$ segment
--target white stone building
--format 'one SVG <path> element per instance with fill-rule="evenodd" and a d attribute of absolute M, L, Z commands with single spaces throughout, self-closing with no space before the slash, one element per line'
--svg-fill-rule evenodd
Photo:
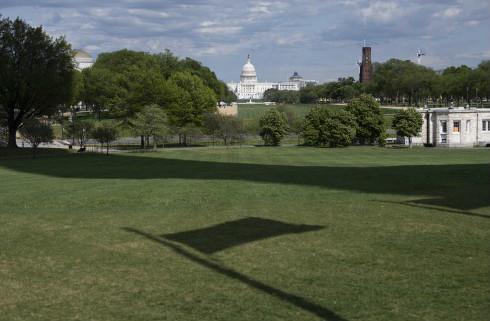
<path fill-rule="evenodd" d="M 91 67 L 94 63 L 92 58 L 90 54 L 87 52 L 83 50 L 79 49 L 75 50 L 74 49 L 75 54 L 74 57 L 77 69 L 80 70 Z"/>
<path fill-rule="evenodd" d="M 460 107 L 456 108 L 445 108 L 417 109 L 423 115 L 423 123 L 421 135 L 412 139 L 413 144 L 427 144 L 440 147 L 462 147 L 485 146 L 490 145 L 490 109 L 482 108 L 467 108 Z"/>
<path fill-rule="evenodd" d="M 298 91 L 308 84 L 317 84 L 317 82 L 312 80 L 305 80 L 296 72 L 291 76 L 287 82 L 258 82 L 257 75 L 254 65 L 251 62 L 249 55 L 246 64 L 243 66 L 240 77 L 240 82 L 236 83 L 227 83 L 229 89 L 234 92 L 238 99 L 245 100 L 262 99 L 265 91 L 270 89 Z"/>

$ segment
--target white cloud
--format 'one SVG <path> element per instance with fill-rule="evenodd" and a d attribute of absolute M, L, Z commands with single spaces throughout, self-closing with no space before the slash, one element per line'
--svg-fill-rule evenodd
<path fill-rule="evenodd" d="M 207 34 L 221 34 L 225 35 L 239 33 L 242 29 L 242 27 L 238 26 L 216 26 L 210 25 L 212 26 L 208 26 L 195 29 L 198 33 Z"/>
<path fill-rule="evenodd" d="M 404 14 L 404 13 L 400 6 L 395 2 L 385 2 L 377 1 L 372 3 L 366 8 L 360 9 L 360 14 L 364 21 L 365 22 L 371 21 L 384 23 L 393 21 L 393 20 L 398 18 Z"/>
<path fill-rule="evenodd" d="M 464 23 L 466 24 L 464 25 L 473 27 L 475 26 L 478 26 L 480 23 L 480 21 L 478 20 L 470 20 Z"/>
<path fill-rule="evenodd" d="M 437 11 L 434 15 L 434 17 L 453 18 L 458 16 L 461 14 L 462 10 L 461 8 L 452 6 L 453 7 L 446 8 L 445 10 L 438 12 Z"/>

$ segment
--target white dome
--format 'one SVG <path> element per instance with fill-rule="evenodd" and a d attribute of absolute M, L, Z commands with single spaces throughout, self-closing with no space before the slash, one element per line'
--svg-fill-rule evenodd
<path fill-rule="evenodd" d="M 246 64 L 243 66 L 242 70 L 240 80 L 241 78 L 241 82 L 257 82 L 257 76 L 255 68 L 251 62 L 250 59 L 250 55 L 249 54 Z"/>

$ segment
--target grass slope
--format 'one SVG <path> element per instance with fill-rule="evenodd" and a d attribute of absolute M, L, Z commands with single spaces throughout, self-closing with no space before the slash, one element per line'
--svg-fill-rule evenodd
<path fill-rule="evenodd" d="M 0 231 L 2 246 L 0 253 L 0 320 L 349 320 L 488 320 L 490 296 L 490 154 L 489 150 L 397 149 L 364 148 L 326 149 L 287 147 L 281 148 L 212 148 L 164 151 L 156 153 L 103 156 L 99 155 L 72 155 L 30 159 L 0 159 Z"/>

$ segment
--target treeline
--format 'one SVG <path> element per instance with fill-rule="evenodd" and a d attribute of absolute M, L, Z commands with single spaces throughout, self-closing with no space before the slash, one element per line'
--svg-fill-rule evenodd
<path fill-rule="evenodd" d="M 459 106 L 463 104 L 469 104 L 471 100 L 477 101 L 488 100 L 490 96 L 490 61 L 483 61 L 474 69 L 464 65 L 459 67 L 450 67 L 438 72 L 424 66 L 418 65 L 410 61 L 404 61 L 396 59 L 391 59 L 384 63 L 375 63 L 373 80 L 366 85 L 365 91 L 381 99 L 381 103 L 404 104 L 421 106 L 428 102 L 447 106 L 452 102 Z"/>
<path fill-rule="evenodd" d="M 8 145 L 16 148 L 16 133 L 23 126 L 25 121 L 43 116 L 56 117 L 63 127 L 65 123 L 64 113 L 71 112 L 69 127 L 74 131 L 77 120 L 77 111 L 83 106 L 100 117 L 104 112 L 119 125 L 134 130 L 137 117 L 147 106 L 155 106 L 164 112 L 166 125 L 179 134 L 185 145 L 188 128 L 201 126 L 207 113 L 214 112 L 218 101 L 230 102 L 236 100 L 235 95 L 229 91 L 225 83 L 219 80 L 213 72 L 199 62 L 189 58 L 180 59 L 168 51 L 156 54 L 126 50 L 100 54 L 94 65 L 80 72 L 76 70 L 71 47 L 63 37 L 55 39 L 46 34 L 41 27 L 32 27 L 19 18 L 13 21 L 7 18 L 0 19 L 0 92 L 0 124 L 4 123 L 8 128 Z M 141 135 L 143 144 L 145 135 Z"/>
<path fill-rule="evenodd" d="M 166 125 L 179 135 L 183 144 L 187 144 L 187 134 L 194 127 L 202 126 L 205 115 L 216 110 L 217 101 L 224 101 L 229 102 L 236 99 L 235 95 L 229 91 L 225 83 L 217 79 L 216 75 L 209 68 L 190 58 L 180 59 L 167 50 L 159 55 L 125 50 L 101 54 L 94 65 L 90 68 L 84 69 L 80 76 L 79 88 L 75 90 L 74 101 L 80 101 L 89 109 L 99 115 L 103 111 L 108 112 L 111 117 L 121 121 L 122 125 L 135 129 L 135 121 L 146 106 L 160 107 L 165 112 Z M 142 140 L 140 144 L 145 145 L 145 135 L 141 133 Z M 156 112 L 154 108 L 145 110 Z"/>
<path fill-rule="evenodd" d="M 362 86 L 351 77 L 347 78 L 340 78 L 336 81 L 317 85 L 309 85 L 300 89 L 300 91 L 281 91 L 277 89 L 269 89 L 264 92 L 263 100 L 272 102 L 288 104 L 296 104 L 300 103 L 305 104 L 323 103 L 340 102 L 344 102 L 356 97 L 363 93 Z"/>
<path fill-rule="evenodd" d="M 295 132 L 303 139 L 303 145 L 310 146 L 341 147 L 356 144 L 373 144 L 384 145 L 386 136 L 386 125 L 379 103 L 370 95 L 363 94 L 356 98 L 352 99 L 346 107 L 324 107 L 318 106 L 310 110 L 299 123 L 297 118 L 289 116 L 279 108 L 274 108 L 266 112 L 259 121 L 260 134 L 266 145 L 278 146 L 287 133 Z M 420 134 L 422 123 L 422 116 L 415 109 L 411 108 L 406 110 L 400 110 L 395 114 L 391 126 L 401 136 L 409 137 L 411 146 L 411 137 Z"/>
<path fill-rule="evenodd" d="M 410 61 L 404 61 L 396 59 L 391 59 L 383 63 L 375 63 L 373 78 L 370 82 L 362 84 L 352 78 L 340 78 L 336 81 L 326 83 L 314 86 L 307 86 L 298 91 L 279 91 L 275 89 L 268 89 L 264 95 L 264 100 L 280 103 L 300 103 L 304 104 L 327 103 L 342 103 L 347 102 L 360 95 L 366 93 L 378 98 L 382 104 L 422 106 L 426 103 L 447 106 L 453 103 L 457 105 L 468 104 L 472 101 L 476 103 L 486 101 L 490 98 L 490 61 L 483 61 L 474 69 L 464 65 L 459 67 L 449 67 L 441 71 L 437 71 L 414 63 Z"/>

